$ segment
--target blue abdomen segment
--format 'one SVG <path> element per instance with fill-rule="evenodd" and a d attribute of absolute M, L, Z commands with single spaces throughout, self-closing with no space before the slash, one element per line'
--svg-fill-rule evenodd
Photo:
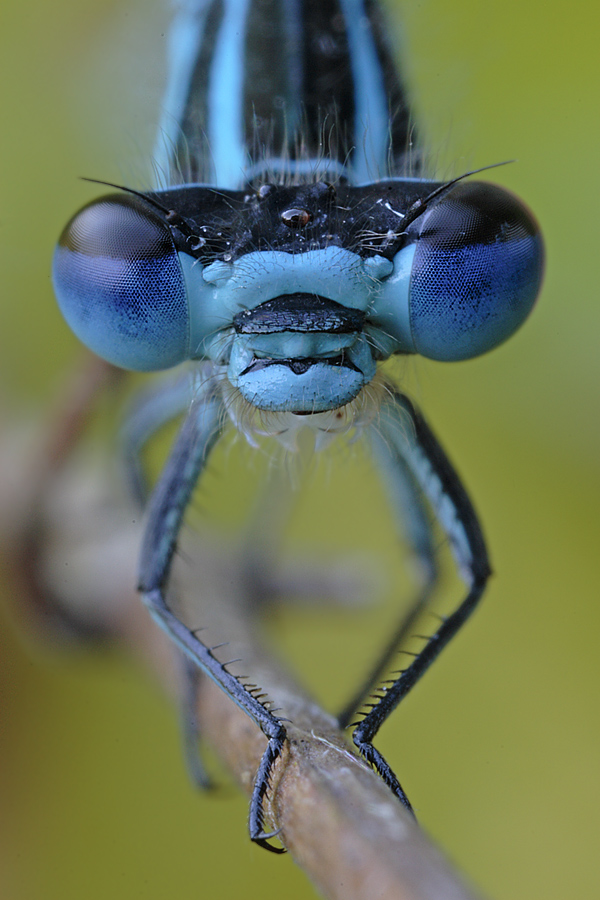
<path fill-rule="evenodd" d="M 117 366 L 138 371 L 151 371 L 169 368 L 189 357 L 189 321 L 185 286 L 178 255 L 167 226 L 135 196 L 123 194 L 103 198 L 90 204 L 78 213 L 65 229 L 55 252 L 53 267 L 53 282 L 60 309 L 75 334 L 95 353 Z"/>
<path fill-rule="evenodd" d="M 497 186 L 481 182 L 461 182 L 415 220 L 407 230 L 407 243 L 394 257 L 394 274 L 383 284 L 380 297 L 375 301 L 372 322 L 394 337 L 401 352 L 415 352 L 434 360 L 455 361 L 476 357 L 499 345 L 517 330 L 531 312 L 540 289 L 544 266 L 544 249 L 539 227 L 528 209 L 509 192 Z"/>

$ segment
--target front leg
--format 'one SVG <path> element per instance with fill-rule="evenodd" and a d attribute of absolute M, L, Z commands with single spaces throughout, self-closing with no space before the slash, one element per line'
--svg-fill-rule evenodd
<path fill-rule="evenodd" d="M 403 537 L 410 549 L 420 583 L 408 609 L 403 609 L 401 617 L 390 638 L 366 676 L 338 716 L 340 728 L 347 728 L 352 722 L 356 714 L 371 697 L 373 692 L 382 682 L 404 641 L 413 635 L 415 625 L 429 604 L 435 592 L 439 576 L 430 511 L 423 498 L 423 493 L 414 476 L 404 460 L 390 453 L 390 447 L 386 441 L 373 439 L 373 448 L 385 481 L 392 508 L 396 515 L 399 537 Z"/>
<path fill-rule="evenodd" d="M 251 800 L 249 822 L 250 838 L 272 852 L 283 852 L 267 843 L 272 834 L 265 833 L 263 803 L 273 766 L 282 751 L 286 733 L 280 721 L 267 707 L 248 692 L 214 655 L 211 649 L 200 640 L 197 633 L 189 629 L 170 608 L 165 594 L 178 536 L 190 497 L 212 448 L 219 436 L 222 406 L 214 396 L 210 395 L 203 400 L 193 403 L 182 427 L 163 473 L 150 500 L 147 523 L 142 547 L 139 588 L 144 602 L 155 620 L 180 650 L 221 688 L 261 729 L 269 741 L 256 777 Z"/>
<path fill-rule="evenodd" d="M 388 453 L 389 465 L 408 466 L 427 498 L 450 543 L 451 551 L 460 574 L 467 586 L 467 594 L 453 613 L 447 617 L 410 664 L 389 687 L 383 687 L 375 704 L 353 732 L 354 743 L 365 758 L 374 766 L 386 783 L 404 804 L 410 808 L 404 792 L 387 762 L 373 746 L 372 741 L 385 720 L 417 682 L 472 613 L 480 599 L 491 571 L 484 539 L 478 519 L 470 500 L 455 471 L 429 427 L 421 415 L 404 395 L 397 393 L 383 407 L 373 436 L 381 453 Z"/>
<path fill-rule="evenodd" d="M 185 414 L 190 407 L 193 397 L 200 399 L 211 391 L 209 384 L 203 385 L 201 389 L 195 391 L 191 373 L 185 371 L 184 375 L 178 374 L 176 378 L 168 377 L 154 383 L 147 389 L 136 394 L 120 431 L 120 446 L 127 483 L 132 497 L 141 508 L 146 505 L 150 491 L 150 486 L 143 464 L 142 455 L 146 446 L 154 435 L 166 424 Z"/>

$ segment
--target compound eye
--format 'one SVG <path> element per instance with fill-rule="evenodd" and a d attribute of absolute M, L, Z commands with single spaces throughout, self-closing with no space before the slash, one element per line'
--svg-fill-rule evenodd
<path fill-rule="evenodd" d="M 189 327 L 185 287 L 179 259 L 168 228 L 151 207 L 135 196 L 118 194 L 95 200 L 80 211 L 64 229 L 55 252 L 53 267 L 53 282 L 60 309 L 72 330 L 95 353 L 117 366 L 140 371 L 149 371 L 172 367 L 188 357 Z"/>
<path fill-rule="evenodd" d="M 522 324 L 532 309 L 541 285 L 544 263 L 544 251 L 539 226 L 527 208 L 509 192 L 497 186 L 481 182 L 462 182 L 415 221 L 409 232 L 415 241 L 409 292 L 410 329 L 416 352 L 437 360 L 460 360 L 478 356 L 503 342 Z"/>

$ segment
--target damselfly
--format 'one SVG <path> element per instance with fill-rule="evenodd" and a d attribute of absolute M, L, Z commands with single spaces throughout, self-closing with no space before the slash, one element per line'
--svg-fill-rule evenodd
<path fill-rule="evenodd" d="M 430 598 L 437 578 L 430 510 L 447 537 L 467 594 L 452 614 L 443 620 L 408 667 L 385 687 L 353 733 L 353 742 L 403 804 L 411 807 L 394 772 L 372 744 L 378 729 L 470 615 L 482 595 L 490 570 L 480 525 L 467 494 L 422 415 L 381 367 L 390 356 L 416 353 L 438 360 L 463 360 L 484 353 L 509 337 L 528 316 L 540 288 L 544 250 L 538 226 L 526 208 L 506 190 L 463 177 L 435 182 L 420 175 L 419 149 L 382 11 L 374 0 L 189 0 L 181 5 L 170 36 L 170 72 L 155 158 L 159 187 L 142 193 L 125 187 L 84 207 L 65 228 L 54 258 L 54 284 L 60 306 L 73 331 L 96 353 L 122 368 L 144 371 L 167 369 L 192 359 L 197 372 L 192 399 L 175 446 L 151 498 L 140 569 L 140 591 L 153 617 L 193 664 L 214 680 L 261 728 L 269 741 L 255 779 L 249 822 L 251 839 L 269 848 L 262 805 L 269 776 L 287 738 L 283 721 L 242 685 L 170 608 L 166 593 L 177 537 L 190 496 L 221 433 L 231 422 L 252 443 L 266 436 L 292 449 L 299 430 L 313 429 L 317 446 L 339 433 L 359 432 L 370 445 L 406 525 L 408 543 L 427 574 L 425 586 L 358 695 L 352 698 L 339 718 L 345 727 L 381 678 L 411 624 Z M 147 406 L 136 445 L 178 409 L 178 392 L 169 406 L 170 385 Z"/>

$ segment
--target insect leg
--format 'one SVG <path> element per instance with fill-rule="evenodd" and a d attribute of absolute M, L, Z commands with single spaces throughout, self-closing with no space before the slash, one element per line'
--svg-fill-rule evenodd
<path fill-rule="evenodd" d="M 404 395 L 397 393 L 382 409 L 377 427 L 379 435 L 387 448 L 392 463 L 403 461 L 407 464 L 420 485 L 449 540 L 452 553 L 458 569 L 467 586 L 466 596 L 451 615 L 445 618 L 425 646 L 408 667 L 389 688 L 383 690 L 379 700 L 355 729 L 353 739 L 360 752 L 375 768 L 389 787 L 405 805 L 410 806 L 397 778 L 384 758 L 373 746 L 372 741 L 384 721 L 421 677 L 472 613 L 480 599 L 491 571 L 484 539 L 474 508 L 456 473 L 424 419 Z"/>
<path fill-rule="evenodd" d="M 410 547 L 420 583 L 415 597 L 408 610 L 404 610 L 401 618 L 390 639 L 378 657 L 376 662 L 337 718 L 341 727 L 346 728 L 388 671 L 402 642 L 410 636 L 417 620 L 429 602 L 437 584 L 438 570 L 429 511 L 423 501 L 422 492 L 406 462 L 398 457 L 391 457 L 387 443 L 379 436 L 372 435 L 374 448 L 394 509 L 398 514 L 398 529 Z"/>
<path fill-rule="evenodd" d="M 183 689 L 183 697 L 181 705 L 181 724 L 185 764 L 192 782 L 199 788 L 203 790 L 209 790 L 213 785 L 205 769 L 198 746 L 201 735 L 200 725 L 198 720 L 197 707 L 198 694 L 202 673 L 196 664 L 186 655 L 182 653 L 181 658 Z"/>
<path fill-rule="evenodd" d="M 178 535 L 190 497 L 210 451 L 218 438 L 222 409 L 221 403 L 210 394 L 204 401 L 192 404 L 162 475 L 150 499 L 146 529 L 142 546 L 139 587 L 143 600 L 155 620 L 179 649 L 223 690 L 261 729 L 267 738 L 268 743 L 257 773 L 250 805 L 249 827 L 251 839 L 271 851 L 282 852 L 268 844 L 269 835 L 263 829 L 263 801 L 266 794 L 273 765 L 281 753 L 286 734 L 283 724 L 259 700 L 255 699 L 217 659 L 209 647 L 200 640 L 196 632 L 191 631 L 170 608 L 165 593 Z"/>
<path fill-rule="evenodd" d="M 120 448 L 125 467 L 127 481 L 132 496 L 141 507 L 146 504 L 150 490 L 142 463 L 141 456 L 145 446 L 162 426 L 182 415 L 189 409 L 193 398 L 193 385 L 190 373 L 186 373 L 175 378 L 163 380 L 137 395 L 120 431 Z"/>
<path fill-rule="evenodd" d="M 136 395 L 120 431 L 120 448 L 129 490 L 134 500 L 142 507 L 146 505 L 151 489 L 143 465 L 142 454 L 146 445 L 164 425 L 182 415 L 189 409 L 194 395 L 192 377 L 190 371 L 176 377 L 164 378 Z M 207 789 L 212 786 L 200 756 L 198 747 L 200 735 L 200 729 L 196 709 L 196 703 L 202 671 L 182 652 L 181 667 L 181 676 L 183 683 L 183 693 L 181 707 L 181 721 L 185 762 L 192 781 L 198 788 Z"/>

